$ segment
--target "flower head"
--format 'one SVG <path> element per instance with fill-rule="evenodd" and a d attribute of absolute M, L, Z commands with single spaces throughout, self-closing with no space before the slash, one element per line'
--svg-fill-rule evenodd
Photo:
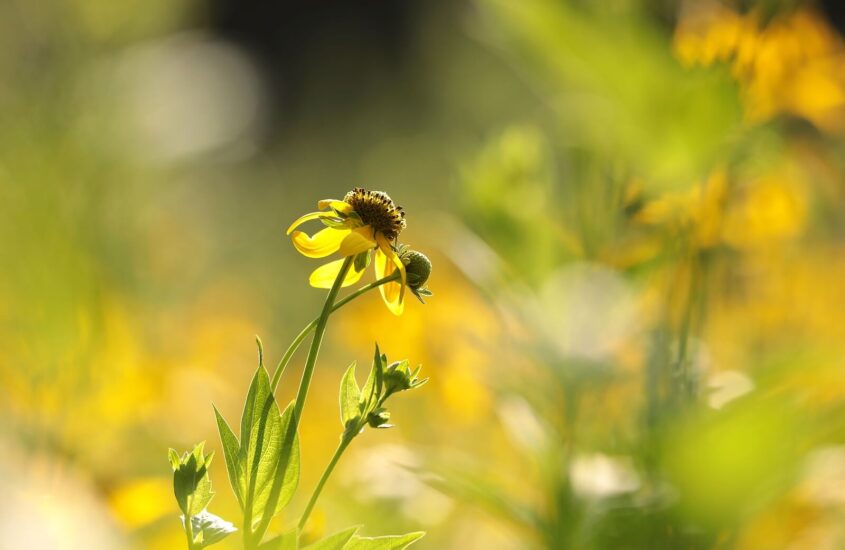
<path fill-rule="evenodd" d="M 371 260 L 371 253 L 375 250 L 375 275 L 380 279 L 399 272 L 397 280 L 381 285 L 379 289 L 386 304 L 392 313 L 400 316 L 404 307 L 404 295 L 407 282 L 405 265 L 399 256 L 395 243 L 400 233 L 406 226 L 405 213 L 386 193 L 356 188 L 346 194 L 343 200 L 323 200 L 318 202 L 319 211 L 306 214 L 295 221 L 287 230 L 296 249 L 306 257 L 321 258 L 338 252 L 343 258 L 318 267 L 311 275 L 309 280 L 311 285 L 318 288 L 331 288 L 341 269 L 345 258 L 353 256 L 355 261 L 344 277 L 342 287 L 358 282 Z M 318 218 L 326 227 L 311 236 L 295 229 L 302 224 Z"/>
<path fill-rule="evenodd" d="M 364 224 L 368 225 L 391 241 L 395 240 L 406 226 L 405 213 L 401 206 L 396 206 L 390 197 L 382 191 L 368 191 L 361 188 L 355 188 L 347 193 L 343 200 L 344 203 L 349 204 L 361 219 Z"/>

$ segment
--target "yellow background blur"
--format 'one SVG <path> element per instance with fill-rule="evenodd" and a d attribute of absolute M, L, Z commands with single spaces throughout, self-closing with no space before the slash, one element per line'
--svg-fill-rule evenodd
<path fill-rule="evenodd" d="M 231 2 L 223 0 L 6 0 L 0 4 L 0 415 L 0 549 L 181 548 L 182 538 L 166 453 L 204 440 L 218 455 L 212 470 L 215 514 L 237 521 L 210 404 L 237 420 L 255 362 L 254 334 L 262 336 L 270 365 L 319 309 L 324 293 L 306 286 L 313 262 L 296 255 L 282 231 L 296 216 L 356 186 L 387 191 L 409 214 L 403 241 L 428 254 L 435 265 L 428 304 L 409 303 L 398 320 L 371 294 L 333 316 L 303 422 L 303 477 L 290 514 L 299 512 L 340 435 L 336 393 L 342 369 L 353 359 L 367 365 L 375 340 L 390 357 L 420 363 L 432 382 L 393 404 L 393 430 L 368 432 L 351 447 L 317 507 L 311 537 L 360 523 L 368 535 L 427 530 L 418 548 L 842 548 L 845 544 L 845 148 L 845 49 L 836 2 L 588 1 L 558 0 Z M 280 401 L 292 398 L 303 361 L 299 354 L 281 382 Z M 217 547 L 237 548 L 236 536 Z"/>

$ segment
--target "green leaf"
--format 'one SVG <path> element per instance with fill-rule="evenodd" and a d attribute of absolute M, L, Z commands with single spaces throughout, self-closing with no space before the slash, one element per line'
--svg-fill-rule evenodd
<path fill-rule="evenodd" d="M 359 528 L 357 525 L 343 530 L 326 537 L 307 546 L 302 550 L 342 550 L 350 539 L 355 535 Z"/>
<path fill-rule="evenodd" d="M 259 366 L 252 381 L 245 404 L 241 424 L 241 443 L 238 454 L 238 479 L 244 490 L 244 515 L 252 519 L 250 528 L 263 519 L 265 512 L 273 515 L 288 503 L 298 483 L 299 471 L 299 447 L 292 419 L 293 409 L 289 406 L 283 420 L 271 391 L 268 374 L 264 368 Z"/>
<path fill-rule="evenodd" d="M 237 438 L 220 412 L 213 406 L 216 418 L 228 474 L 231 486 L 241 508 L 243 511 L 245 487 L 243 483 L 245 476 L 241 475 L 242 465 L 239 460 L 239 454 L 240 444 Z"/>
<path fill-rule="evenodd" d="M 189 498 L 195 490 L 197 482 L 196 473 L 198 466 L 193 455 L 186 455 L 184 464 L 180 462 L 179 466 L 174 472 L 174 476 L 173 480 L 174 488 L 174 494 L 178 505 L 183 514 L 190 516 L 188 509 L 189 503 Z"/>
<path fill-rule="evenodd" d="M 366 383 L 361 393 L 362 413 L 369 414 L 373 408 L 375 408 L 382 394 L 383 385 L 384 367 L 378 344 L 376 344 L 374 357 L 371 369 Z"/>
<path fill-rule="evenodd" d="M 299 442 L 294 419 L 294 404 L 292 401 L 281 416 L 282 436 L 282 444 L 276 474 L 268 502 L 276 502 L 273 516 L 285 508 L 292 498 L 298 485 L 300 474 L 300 453 Z"/>
<path fill-rule="evenodd" d="M 190 499 L 188 508 L 185 512 L 189 517 L 193 517 L 203 511 L 209 503 L 215 494 L 212 490 L 211 481 L 206 469 L 203 474 L 198 476 L 196 487 Z"/>
<path fill-rule="evenodd" d="M 230 522 L 226 521 L 219 517 L 206 511 L 203 511 L 191 518 L 192 528 L 194 535 L 194 540 L 199 543 L 200 547 L 204 548 L 222 540 L 230 534 L 238 530 Z"/>
<path fill-rule="evenodd" d="M 213 457 L 213 452 L 208 455 L 203 454 L 204 442 L 195 446 L 190 453 L 184 453 L 182 457 L 175 456 L 175 451 L 168 453 L 172 466 L 176 457 L 178 464 L 174 471 L 174 494 L 180 509 L 186 517 L 191 517 L 199 513 L 208 505 L 214 494 L 211 488 L 211 483 L 208 473 L 208 467 Z"/>
<path fill-rule="evenodd" d="M 354 259 L 354 269 L 356 272 L 360 272 L 367 268 L 371 261 L 371 251 L 367 250 L 356 255 Z"/>
<path fill-rule="evenodd" d="M 380 351 L 377 343 L 376 342 L 375 349 L 373 370 L 376 375 L 376 387 L 375 392 L 376 396 L 380 398 L 382 396 L 384 387 L 384 378 L 385 362 L 382 361 Z"/>
<path fill-rule="evenodd" d="M 263 360 L 264 356 L 264 352 L 263 343 L 258 335 L 255 336 L 256 343 L 258 350 L 259 366 L 262 367 L 264 366 Z"/>
<path fill-rule="evenodd" d="M 294 528 L 259 545 L 257 550 L 298 550 L 298 540 L 299 536 L 298 529 Z"/>
<path fill-rule="evenodd" d="M 346 371 L 341 381 L 340 392 L 339 396 L 340 404 L 341 419 L 343 426 L 347 426 L 353 421 L 360 419 L 361 411 L 359 406 L 360 402 L 360 391 L 355 376 L 355 372 L 356 362 L 352 362 Z"/>
<path fill-rule="evenodd" d="M 424 536 L 425 532 L 415 532 L 404 535 L 386 536 L 372 538 L 354 536 L 343 548 L 343 550 L 402 550 Z"/>
<path fill-rule="evenodd" d="M 168 456 L 171 464 L 172 469 L 175 471 L 179 468 L 180 460 L 178 452 L 171 448 L 170 448 L 168 452 Z"/>
<path fill-rule="evenodd" d="M 239 451 L 239 462 L 244 467 L 241 473 L 243 477 L 245 514 L 250 517 L 253 523 L 260 520 L 267 506 L 267 496 L 266 489 L 270 486 L 275 475 L 281 442 L 281 428 L 278 408 L 270 391 L 269 378 L 264 368 L 259 366 L 254 376 L 247 396 L 241 421 L 241 445 Z M 251 528 L 251 525 L 243 528 Z"/>

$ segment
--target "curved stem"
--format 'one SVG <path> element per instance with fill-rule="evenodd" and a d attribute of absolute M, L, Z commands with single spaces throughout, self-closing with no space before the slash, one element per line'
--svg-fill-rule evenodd
<path fill-rule="evenodd" d="M 341 456 L 351 441 L 352 437 L 343 436 L 339 445 L 322 475 L 310 498 L 308 503 L 299 521 L 298 526 L 299 530 L 303 529 L 312 510 L 323 488 L 338 462 Z"/>
<path fill-rule="evenodd" d="M 314 329 L 314 333 L 294 406 L 293 419 L 293 429 L 295 433 L 298 428 L 317 358 L 325 331 L 328 319 L 331 313 L 335 300 L 348 271 L 354 260 L 354 256 L 350 256 L 345 259 L 329 293 Z"/>
<path fill-rule="evenodd" d="M 271 383 L 271 392 L 274 393 L 280 381 L 282 375 L 286 367 L 294 354 L 311 331 L 315 329 L 319 320 L 318 317 L 305 326 L 288 347 L 278 364 L 274 372 Z M 401 275 L 398 271 L 390 275 L 364 286 L 340 300 L 331 307 L 331 314 L 356 298 L 386 283 L 399 279 Z"/>

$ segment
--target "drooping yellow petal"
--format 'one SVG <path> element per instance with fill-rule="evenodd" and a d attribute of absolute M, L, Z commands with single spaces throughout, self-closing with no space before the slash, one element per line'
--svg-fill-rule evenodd
<path fill-rule="evenodd" d="M 293 230 L 300 225 L 308 221 L 325 217 L 330 217 L 332 214 L 325 212 L 313 212 L 302 216 L 292 223 L 287 230 L 286 234 L 290 235 Z"/>
<path fill-rule="evenodd" d="M 392 262 L 389 262 L 388 257 L 383 250 L 382 239 L 377 238 L 378 247 L 376 250 L 375 255 L 374 268 L 377 280 L 381 279 L 392 273 L 394 268 Z"/>
<path fill-rule="evenodd" d="M 302 231 L 296 231 L 292 233 L 291 238 L 296 249 L 302 254 L 308 257 L 315 258 L 321 258 L 338 251 L 343 240 L 351 231 L 347 229 L 340 229 L 326 228 L 316 233 L 312 238 Z"/>
<path fill-rule="evenodd" d="M 376 247 L 377 243 L 375 239 L 373 230 L 371 226 L 362 226 L 351 231 L 344 239 L 340 246 L 339 251 L 342 256 L 352 256 Z"/>
<path fill-rule="evenodd" d="M 334 261 L 323 265 L 314 270 L 310 276 L 309 281 L 311 287 L 328 289 L 332 287 L 337 276 L 346 258 Z M 345 287 L 356 283 L 362 276 L 365 270 L 355 271 L 354 266 L 351 266 L 343 280 L 342 286 Z"/>
<path fill-rule="evenodd" d="M 379 286 L 379 290 L 386 305 L 393 314 L 398 316 L 402 314 L 404 307 L 404 296 L 407 279 L 404 265 L 383 235 L 380 234 L 376 236 L 379 247 L 376 251 L 375 258 L 375 269 L 377 280 L 392 274 L 399 268 L 401 276 L 400 281 L 392 281 Z"/>
<path fill-rule="evenodd" d="M 323 210 L 331 208 L 337 211 L 345 214 L 349 214 L 353 209 L 351 205 L 343 201 L 338 200 L 334 199 L 326 199 L 318 201 L 318 209 Z"/>

